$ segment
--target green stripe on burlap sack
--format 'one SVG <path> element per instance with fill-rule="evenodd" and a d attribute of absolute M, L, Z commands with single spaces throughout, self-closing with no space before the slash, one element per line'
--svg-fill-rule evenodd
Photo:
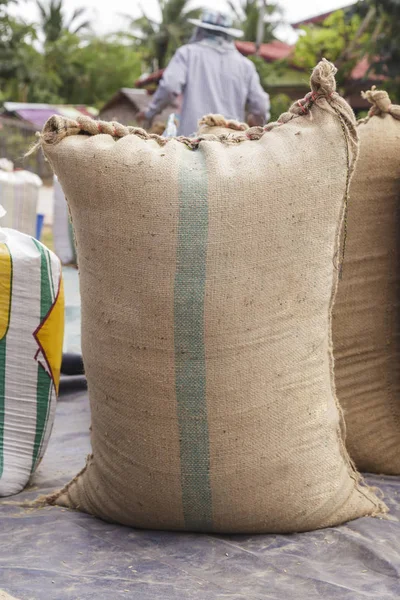
<path fill-rule="evenodd" d="M 38 366 L 37 391 L 37 410 L 36 431 L 34 443 L 32 462 L 32 473 L 35 469 L 46 428 L 53 383 L 50 376 L 40 363 Z M 41 263 L 40 312 L 40 322 L 43 323 L 54 301 L 54 288 L 51 273 L 50 255 L 44 246 L 33 240 L 40 254 Z"/>
<path fill-rule="evenodd" d="M 177 255 L 174 298 L 174 314 L 176 391 L 180 436 L 180 450 L 182 481 L 183 509 L 186 527 L 193 530 L 209 530 L 212 526 L 212 504 L 209 474 L 209 442 L 206 397 L 206 374 L 204 336 L 204 299 L 206 280 L 206 267 L 208 227 L 207 171 L 203 152 L 190 152 L 183 146 L 180 153 L 181 163 Z"/>
<path fill-rule="evenodd" d="M 342 442 L 343 421 L 336 404 L 330 336 L 332 304 L 343 254 L 338 242 L 348 196 L 348 185 L 357 155 L 355 119 L 348 104 L 335 92 L 334 66 L 323 60 L 312 73 L 312 91 L 280 117 L 279 122 L 231 135 L 170 139 L 148 135 L 144 130 L 82 118 L 70 120 L 55 116 L 47 123 L 40 141 L 67 195 L 77 236 L 82 296 L 82 339 L 92 410 L 92 453 L 85 468 L 63 489 L 46 498 L 45 502 L 79 509 L 112 521 L 140 528 L 188 530 L 228 533 L 298 532 L 336 525 L 361 516 L 383 514 L 385 507 L 354 470 Z"/>

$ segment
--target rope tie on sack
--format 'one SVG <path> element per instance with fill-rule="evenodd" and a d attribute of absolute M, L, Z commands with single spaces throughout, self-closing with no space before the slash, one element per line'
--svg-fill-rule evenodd
<path fill-rule="evenodd" d="M 30 155 L 43 145 L 52 145 L 57 144 L 67 136 L 78 135 L 109 135 L 117 140 L 130 135 L 134 135 L 144 140 L 152 140 L 162 147 L 173 140 L 184 144 L 189 150 L 196 150 L 202 141 L 214 141 L 227 144 L 238 144 L 248 140 L 259 140 L 267 133 L 275 128 L 283 125 L 300 116 L 307 116 L 314 105 L 324 110 L 334 112 L 339 119 L 345 140 L 347 161 L 347 170 L 346 189 L 344 201 L 344 230 L 341 255 L 338 268 L 341 276 L 345 252 L 347 236 L 347 217 L 350 181 L 358 154 L 358 136 L 353 112 L 347 103 L 336 91 L 336 82 L 335 77 L 337 70 L 335 66 L 324 58 L 313 70 L 310 80 L 311 91 L 302 99 L 292 104 L 288 111 L 282 114 L 277 122 L 270 123 L 263 127 L 249 127 L 236 121 L 228 121 L 220 115 L 208 115 L 200 121 L 200 125 L 215 127 L 221 126 L 226 128 L 228 132 L 217 135 L 202 133 L 195 138 L 190 138 L 182 136 L 175 138 L 165 138 L 156 134 L 150 134 L 140 127 L 125 126 L 117 122 L 97 121 L 83 115 L 75 119 L 70 119 L 59 116 L 53 116 L 47 121 L 41 134 L 38 134 L 38 141 L 26 155 Z M 392 106 L 389 100 L 388 107 L 394 116 L 398 108 L 400 119 L 400 107 Z M 239 132 L 236 136 L 229 134 L 229 129 L 233 129 Z M 370 95 L 375 91 L 371 90 Z"/>
<path fill-rule="evenodd" d="M 375 85 L 371 89 L 361 94 L 363 98 L 367 100 L 372 106 L 369 112 L 368 117 L 378 116 L 386 114 L 389 114 L 393 117 L 400 120 L 400 106 L 392 104 L 389 96 L 387 92 L 383 90 L 377 90 Z"/>
<path fill-rule="evenodd" d="M 336 85 L 335 78 L 336 68 L 324 58 L 314 69 L 311 78 L 311 91 L 301 100 L 293 104 L 287 113 L 283 114 L 276 123 L 271 123 L 264 127 L 254 127 L 250 128 L 245 124 L 232 120 L 226 120 L 220 115 L 208 115 L 201 120 L 199 124 L 215 127 L 219 126 L 238 131 L 239 135 L 234 137 L 227 134 L 221 134 L 217 136 L 212 134 L 206 134 L 193 138 L 181 136 L 174 139 L 195 150 L 203 140 L 222 141 L 234 144 L 250 139 L 255 140 L 260 139 L 266 132 L 289 121 L 294 118 L 308 113 L 313 105 L 321 100 L 332 102 L 339 101 L 340 97 L 336 92 Z M 154 140 L 161 146 L 165 146 L 170 140 L 156 134 L 150 134 L 140 127 L 125 126 L 117 122 L 96 121 L 89 117 L 83 115 L 73 119 L 57 116 L 52 116 L 45 125 L 42 133 L 38 135 L 39 141 L 28 154 L 32 154 L 41 144 L 56 144 L 66 137 L 73 135 L 92 135 L 107 134 L 117 140 L 128 135 L 135 135 L 145 140 Z"/>
<path fill-rule="evenodd" d="M 339 278 L 342 278 L 347 241 L 347 224 L 350 184 L 358 155 L 358 135 L 353 111 L 347 103 L 336 91 L 336 81 L 335 77 L 337 70 L 335 66 L 324 58 L 313 70 L 310 81 L 311 91 L 303 99 L 296 102 L 291 106 L 288 112 L 282 114 L 277 123 L 272 123 L 266 126 L 265 130 L 269 131 L 275 127 L 288 122 L 297 116 L 308 114 L 314 104 L 323 109 L 333 109 L 339 120 L 345 141 L 347 169 L 345 188 L 342 243 L 338 267 L 339 273 Z"/>
<path fill-rule="evenodd" d="M 231 120 L 225 119 L 222 115 L 216 114 L 210 114 L 203 117 L 198 123 L 199 128 L 204 126 L 205 127 L 219 127 L 233 130 L 238 131 L 244 131 L 249 129 L 249 126 L 245 123 L 241 123 L 235 120 Z"/>

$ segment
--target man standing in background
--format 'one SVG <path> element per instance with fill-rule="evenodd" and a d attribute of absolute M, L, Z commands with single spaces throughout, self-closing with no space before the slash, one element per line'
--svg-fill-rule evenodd
<path fill-rule="evenodd" d="M 269 117 L 269 96 L 262 88 L 258 74 L 253 63 L 239 53 L 234 44 L 234 38 L 242 37 L 243 32 L 232 28 L 232 20 L 227 15 L 205 10 L 201 20 L 192 19 L 188 21 L 197 27 L 190 42 L 178 49 L 164 72 L 163 77 L 147 111 L 138 117 L 149 122 L 168 105 L 175 104 L 178 96 L 183 95 L 178 135 L 190 136 L 196 132 L 199 119 L 206 114 L 222 114 L 225 118 L 244 121 L 246 108 L 251 117 L 251 124 L 263 125 Z"/>

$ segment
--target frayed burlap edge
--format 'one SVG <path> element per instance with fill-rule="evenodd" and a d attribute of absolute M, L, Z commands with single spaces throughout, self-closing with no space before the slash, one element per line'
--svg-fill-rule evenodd
<path fill-rule="evenodd" d="M 211 114 L 203 116 L 198 123 L 198 128 L 205 127 L 212 128 L 217 127 L 235 131 L 245 131 L 249 129 L 249 127 L 246 123 L 242 123 L 238 121 L 234 120 L 229 120 L 225 119 L 222 115 L 216 114 Z"/>
<path fill-rule="evenodd" d="M 14 500 L 4 501 L 0 502 L 5 505 L 29 509 L 42 508 L 46 506 L 57 506 L 57 501 L 61 496 L 65 494 L 69 500 L 70 505 L 65 508 L 72 508 L 75 510 L 79 509 L 79 506 L 75 506 L 71 501 L 69 495 L 69 490 L 74 483 L 80 478 L 87 469 L 90 462 L 93 458 L 93 454 L 87 455 L 85 466 L 78 472 L 76 476 L 60 489 L 50 494 L 46 494 L 39 496 L 34 500 L 24 500 L 20 501 Z"/>
<path fill-rule="evenodd" d="M 378 90 L 376 86 L 372 86 L 371 90 L 361 92 L 362 97 L 368 101 L 372 105 L 369 111 L 368 116 L 358 121 L 356 125 L 360 125 L 368 123 L 372 117 L 390 114 L 394 119 L 400 120 L 400 106 L 392 104 L 389 94 L 383 90 Z"/>
<path fill-rule="evenodd" d="M 38 134 L 38 141 L 31 149 L 27 155 L 32 153 L 41 146 L 58 144 L 66 137 L 74 135 L 92 135 L 107 134 L 117 140 L 128 135 L 134 135 L 145 140 L 154 140 L 159 146 L 164 146 L 174 140 L 182 143 L 192 150 L 197 149 L 202 141 L 213 141 L 230 144 L 236 144 L 250 140 L 258 140 L 271 130 L 288 122 L 297 117 L 308 115 L 314 104 L 323 109 L 334 109 L 340 118 L 346 120 L 350 130 L 355 127 L 354 116 L 348 104 L 336 91 L 336 84 L 335 75 L 337 70 L 333 64 L 323 58 L 313 70 L 310 80 L 311 91 L 302 99 L 295 102 L 290 108 L 288 112 L 282 114 L 276 122 L 268 124 L 264 127 L 254 127 L 242 130 L 243 125 L 235 121 L 226 121 L 229 125 L 228 129 L 234 129 L 239 133 L 233 136 L 228 133 L 219 135 L 207 134 L 192 138 L 182 136 L 174 138 L 165 138 L 156 134 L 147 133 L 143 128 L 125 126 L 116 122 L 97 121 L 83 115 L 75 119 L 71 119 L 59 116 L 52 116 L 44 126 L 42 133 Z M 215 114 L 204 117 L 208 121 L 217 117 Z"/>

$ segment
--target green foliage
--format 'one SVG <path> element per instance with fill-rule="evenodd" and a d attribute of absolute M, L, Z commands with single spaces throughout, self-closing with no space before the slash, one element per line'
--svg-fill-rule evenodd
<path fill-rule="evenodd" d="M 239 2 L 240 10 L 237 9 L 237 4 L 231 0 L 229 0 L 228 3 L 232 11 L 236 16 L 237 26 L 244 31 L 244 40 L 249 41 L 256 42 L 260 8 L 258 0 L 242 0 Z M 263 43 L 269 43 L 275 39 L 274 30 L 276 25 L 266 21 L 265 25 Z M 280 8 L 276 3 L 268 3 L 266 13 L 267 15 L 271 15 L 282 12 Z"/>
<path fill-rule="evenodd" d="M 154 66 L 152 61 L 156 60 L 156 68 L 164 68 L 176 49 L 189 39 L 193 30 L 193 26 L 188 21 L 189 18 L 198 18 L 200 10 L 189 10 L 190 0 L 158 0 L 159 7 L 161 15 L 161 22 L 156 22 L 148 17 L 142 8 L 142 16 L 137 19 L 131 20 L 132 35 L 143 50 L 143 55 L 150 67 Z"/>
<path fill-rule="evenodd" d="M 62 87 L 63 94 L 69 98 L 69 102 L 77 104 L 85 104 L 100 107 L 116 93 L 121 87 L 133 87 L 141 72 L 141 56 L 130 47 L 112 39 L 104 39 L 93 37 L 88 42 L 76 48 L 70 63 L 73 67 L 63 82 Z"/>
<path fill-rule="evenodd" d="M 338 10 L 333 13 L 321 24 L 305 26 L 302 28 L 305 33 L 300 37 L 296 45 L 293 62 L 297 66 L 306 69 L 310 71 L 323 57 L 335 63 L 343 57 L 346 51 L 353 42 L 359 31 L 362 21 L 360 14 L 354 14 L 349 17 L 344 10 Z M 347 58 L 341 66 L 338 76 L 339 85 L 347 79 L 349 74 L 357 62 L 358 56 L 352 56 Z M 359 40 L 359 43 L 364 43 L 367 38 L 367 34 L 363 34 Z"/>
<path fill-rule="evenodd" d="M 305 89 L 309 87 L 308 78 L 309 80 L 308 72 L 294 68 L 293 68 L 288 60 L 275 61 L 274 63 L 268 63 L 258 56 L 253 56 L 249 58 L 255 65 L 263 86 L 267 91 L 271 92 L 271 88 L 280 87 L 300 87 L 305 86 Z"/>
<path fill-rule="evenodd" d="M 249 58 L 255 65 L 260 78 L 261 83 L 264 88 L 270 95 L 271 109 L 271 121 L 276 121 L 282 113 L 287 111 L 293 101 L 290 96 L 282 91 L 286 88 L 298 90 L 303 87 L 306 91 L 309 85 L 308 82 L 308 74 L 291 67 L 286 60 L 278 61 L 271 63 L 267 63 L 260 57 L 254 56 Z"/>
<path fill-rule="evenodd" d="M 32 44 L 36 39 L 36 33 L 33 27 L 10 17 L 5 12 L 0 14 L 0 99 L 15 93 L 18 97 L 27 95 L 27 90 L 36 74 L 37 63 L 36 58 L 37 53 Z"/>
<path fill-rule="evenodd" d="M 28 157 L 25 162 L 24 155 L 27 149 L 36 141 L 35 132 L 33 131 L 27 136 L 23 131 L 13 127 L 3 126 L 0 130 L 0 145 L 7 149 L 7 158 L 13 162 L 15 167 L 20 168 L 27 168 L 36 171 L 36 166 L 37 156 L 32 156 Z"/>
<path fill-rule="evenodd" d="M 278 120 L 281 114 L 288 111 L 289 107 L 291 106 L 293 102 L 287 94 L 281 93 L 279 94 L 275 94 L 271 95 L 271 116 L 270 121 L 274 122 Z"/>
<path fill-rule="evenodd" d="M 392 101 L 400 102 L 400 0 L 380 0 L 374 2 L 377 13 L 377 23 L 375 31 L 375 43 L 369 47 L 369 53 L 371 57 L 379 56 L 379 60 L 374 65 L 374 71 L 380 74 L 386 75 L 389 79 L 385 86 L 388 90 L 392 97 Z"/>
<path fill-rule="evenodd" d="M 197 17 L 200 12 L 191 10 L 191 0 L 158 0 L 161 17 L 159 22 L 152 21 L 145 13 L 131 22 L 131 34 L 124 32 L 103 38 L 92 35 L 84 9 L 78 9 L 67 19 L 64 0 L 38 0 L 40 23 L 32 24 L 11 16 L 7 8 L 18 0 L 0 0 L 0 102 L 7 100 L 37 102 L 85 104 L 101 107 L 120 87 L 131 87 L 140 74 L 142 64 L 165 66 L 175 50 L 191 36 L 193 29 L 187 19 Z M 364 56 L 370 56 L 373 71 L 384 74 L 389 78 L 381 84 L 391 92 L 393 101 L 400 101 L 400 0 L 363 0 L 349 9 L 336 11 L 321 24 L 306 26 L 289 63 L 284 61 L 268 64 L 258 57 L 253 58 L 264 87 L 270 93 L 274 120 L 291 103 L 284 88 L 308 87 L 308 75 L 313 66 L 324 56 L 339 65 L 338 84 L 344 84 L 355 64 Z M 238 24 L 244 29 L 246 39 L 255 42 L 259 11 L 257 0 L 241 0 L 235 3 Z M 274 25 L 266 22 L 264 42 L 273 39 Z M 270 14 L 280 13 L 277 4 L 268 3 L 267 9 Z"/>
<path fill-rule="evenodd" d="M 7 12 L 7 5 L 11 0 L 0 0 L 0 102 L 5 100 L 49 103 L 86 104 L 101 107 L 120 87 L 132 87 L 135 80 L 140 76 L 142 58 L 140 52 L 118 36 L 102 38 L 82 35 L 82 28 L 87 29 L 87 23 L 82 20 L 83 10 L 76 11 L 69 20 L 64 17 L 63 4 L 61 0 L 53 0 L 47 5 L 42 5 L 41 22 L 35 26 L 9 16 Z M 45 33 L 45 41 L 42 49 L 38 41 L 38 29 Z"/>
<path fill-rule="evenodd" d="M 41 21 L 41 27 L 45 36 L 46 43 L 56 42 L 65 32 L 69 32 L 75 34 L 90 27 L 90 22 L 87 20 L 82 21 L 81 18 L 85 15 L 86 9 L 82 8 L 76 9 L 68 21 L 65 17 L 63 7 L 63 0 L 49 0 L 45 3 L 44 1 L 38 0 L 36 1 L 39 12 Z"/>
<path fill-rule="evenodd" d="M 392 99 L 400 102 L 400 0 L 362 0 L 345 10 L 336 11 L 320 25 L 304 27 L 306 33 L 297 43 L 295 54 L 295 61 L 297 65 L 310 68 L 324 56 L 336 63 L 339 68 L 338 79 L 339 85 L 345 83 L 354 65 L 364 57 L 369 57 L 371 66 L 369 72 L 371 78 L 374 74 L 383 75 L 387 78 L 381 82 L 380 86 L 388 89 L 392 95 Z"/>

